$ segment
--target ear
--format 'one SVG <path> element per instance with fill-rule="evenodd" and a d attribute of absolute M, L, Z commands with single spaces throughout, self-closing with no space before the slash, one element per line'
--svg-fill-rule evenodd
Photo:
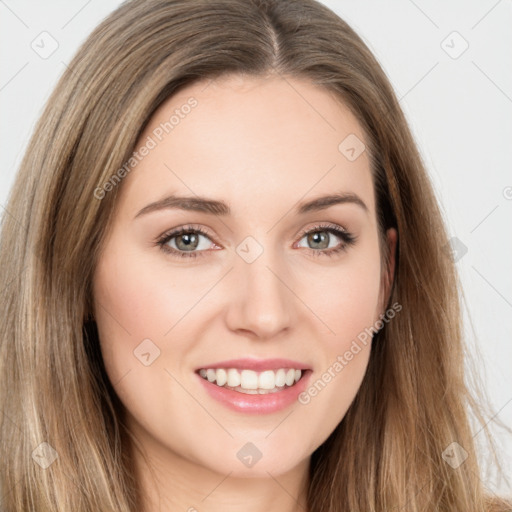
<path fill-rule="evenodd" d="M 386 232 L 386 241 L 388 256 L 389 254 L 387 268 L 383 269 L 381 288 L 381 307 L 383 314 L 390 297 L 392 285 L 394 280 L 395 272 L 396 253 L 398 241 L 398 234 L 396 228 L 389 228 Z"/>

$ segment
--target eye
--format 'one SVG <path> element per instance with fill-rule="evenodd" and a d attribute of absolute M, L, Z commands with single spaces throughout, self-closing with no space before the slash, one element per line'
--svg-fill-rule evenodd
<path fill-rule="evenodd" d="M 194 227 L 186 226 L 164 234 L 161 238 L 157 240 L 157 243 L 164 252 L 179 256 L 180 257 L 193 257 L 202 256 L 205 249 L 208 249 L 208 243 L 201 243 L 201 238 L 210 238 L 204 230 L 199 227 Z"/>
<path fill-rule="evenodd" d="M 341 227 L 334 224 L 322 224 L 306 231 L 301 234 L 301 240 L 306 237 L 307 248 L 311 250 L 315 256 L 333 256 L 342 251 L 346 251 L 350 246 L 355 245 L 356 237 Z M 336 238 L 341 239 L 341 243 L 334 243 Z"/>

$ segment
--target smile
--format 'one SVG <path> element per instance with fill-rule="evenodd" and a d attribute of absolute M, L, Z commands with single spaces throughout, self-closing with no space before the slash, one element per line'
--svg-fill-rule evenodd
<path fill-rule="evenodd" d="M 248 369 L 225 368 L 207 369 L 203 368 L 199 370 L 199 375 L 206 380 L 218 386 L 241 393 L 250 394 L 267 394 L 279 392 L 285 389 L 293 386 L 301 379 L 302 373 L 301 369 L 287 368 L 282 368 L 275 370 L 266 370 L 259 372 Z"/>

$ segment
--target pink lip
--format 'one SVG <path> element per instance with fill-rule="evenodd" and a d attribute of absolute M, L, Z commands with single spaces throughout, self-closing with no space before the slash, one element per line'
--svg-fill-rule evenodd
<path fill-rule="evenodd" d="M 254 371 L 275 370 L 282 368 L 291 368 L 304 370 L 311 369 L 308 365 L 294 360 L 280 358 L 266 359 L 256 359 L 242 358 L 244 359 L 227 360 L 205 365 L 197 368 L 197 372 L 200 369 L 215 369 L 222 368 L 226 369 L 233 368 L 242 370 L 245 369 L 249 369 Z"/>
<path fill-rule="evenodd" d="M 230 409 L 239 412 L 245 413 L 262 414 L 272 413 L 286 408 L 298 400 L 298 396 L 307 386 L 312 371 L 308 369 L 302 375 L 301 379 L 291 387 L 287 387 L 278 392 L 265 394 L 246 394 L 222 387 L 208 381 L 196 373 L 202 384 L 211 397 Z M 295 363 L 289 361 L 284 365 L 278 368 L 288 367 L 301 368 Z M 224 363 L 219 365 L 219 367 L 237 368 L 237 366 L 228 365 L 223 367 Z M 264 367 L 269 369 L 269 366 Z"/>

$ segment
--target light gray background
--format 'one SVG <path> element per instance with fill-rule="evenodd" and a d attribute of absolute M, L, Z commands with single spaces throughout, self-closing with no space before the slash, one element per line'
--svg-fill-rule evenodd
<path fill-rule="evenodd" d="M 450 234 L 467 251 L 457 262 L 466 297 L 465 321 L 470 352 L 483 378 L 484 385 L 499 419 L 512 426 L 512 165 L 512 6 L 511 0 L 429 1 L 395 0 L 384 2 L 365 0 L 323 0 L 361 35 L 379 60 L 390 79 L 413 130 L 441 203 Z M 36 120 L 51 90 L 78 47 L 100 20 L 121 4 L 116 0 L 0 0 L 0 213 L 4 214 L 9 190 Z M 510 435 L 495 431 L 507 475 L 511 474 L 512 444 Z M 505 483 L 489 476 L 490 488 L 511 492 Z M 48 57 L 53 44 L 59 45 Z M 475 430 L 475 439 L 484 437 Z"/>

